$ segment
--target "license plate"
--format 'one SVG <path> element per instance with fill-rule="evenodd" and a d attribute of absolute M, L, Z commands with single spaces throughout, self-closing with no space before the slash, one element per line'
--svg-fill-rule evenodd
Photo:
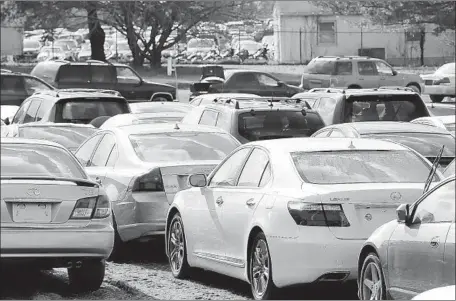
<path fill-rule="evenodd" d="M 40 223 L 51 222 L 51 204 L 41 203 L 14 203 L 13 206 L 13 222 L 29 222 Z"/>

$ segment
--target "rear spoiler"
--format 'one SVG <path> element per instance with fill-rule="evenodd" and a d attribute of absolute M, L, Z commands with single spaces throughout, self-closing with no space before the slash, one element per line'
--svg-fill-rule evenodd
<path fill-rule="evenodd" d="M 192 93 L 199 92 L 209 92 L 210 88 L 212 84 L 213 83 L 195 83 L 190 85 L 190 90 Z"/>
<path fill-rule="evenodd" d="M 77 186 L 94 187 L 99 187 L 99 184 L 90 180 L 82 179 L 76 179 L 60 177 L 44 177 L 24 176 L 15 176 L 7 177 L 9 176 L 3 177 L 3 175 L 0 179 L 3 180 L 39 180 L 58 181 L 71 182 L 77 185 Z"/>

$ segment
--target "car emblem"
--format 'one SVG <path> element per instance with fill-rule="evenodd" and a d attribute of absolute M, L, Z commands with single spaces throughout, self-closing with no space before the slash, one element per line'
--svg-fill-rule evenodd
<path fill-rule="evenodd" d="M 368 213 L 368 214 L 365 215 L 365 219 L 368 221 L 372 220 L 372 215 Z"/>
<path fill-rule="evenodd" d="M 37 188 L 31 188 L 27 190 L 27 194 L 31 196 L 39 196 L 40 194 L 40 190 Z"/>
<path fill-rule="evenodd" d="M 401 199 L 402 197 L 402 195 L 398 192 L 394 192 L 392 193 L 391 193 L 390 197 L 393 201 L 397 201 Z"/>

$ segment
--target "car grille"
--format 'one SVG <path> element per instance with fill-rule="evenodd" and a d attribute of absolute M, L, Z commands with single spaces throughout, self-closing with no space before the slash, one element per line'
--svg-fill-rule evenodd
<path fill-rule="evenodd" d="M 433 85 L 433 80 L 425 80 L 425 85 Z"/>

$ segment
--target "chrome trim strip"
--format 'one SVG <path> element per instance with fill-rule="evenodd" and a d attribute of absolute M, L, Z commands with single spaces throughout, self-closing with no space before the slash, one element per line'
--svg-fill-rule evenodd
<path fill-rule="evenodd" d="M 204 259 L 212 260 L 221 263 L 229 265 L 240 268 L 244 268 L 245 264 L 243 260 L 232 258 L 225 256 L 220 256 L 212 254 L 200 252 L 194 252 L 193 254 L 197 257 Z"/>

